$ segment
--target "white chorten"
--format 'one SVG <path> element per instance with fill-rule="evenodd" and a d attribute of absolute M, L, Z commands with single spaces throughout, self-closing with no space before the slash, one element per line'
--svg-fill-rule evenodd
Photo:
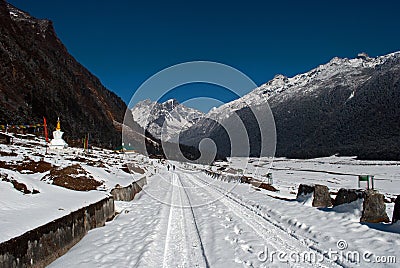
<path fill-rule="evenodd" d="M 68 145 L 62 138 L 62 136 L 64 132 L 61 131 L 60 122 L 59 118 L 58 118 L 56 130 L 54 131 L 53 132 L 53 138 L 50 142 L 50 148 L 55 149 L 63 149 L 68 147 Z"/>

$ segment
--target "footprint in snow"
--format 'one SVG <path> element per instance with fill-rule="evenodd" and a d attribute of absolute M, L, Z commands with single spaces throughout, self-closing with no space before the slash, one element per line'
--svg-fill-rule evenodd
<path fill-rule="evenodd" d="M 234 227 L 234 232 L 238 235 L 240 235 L 242 231 L 236 224 Z"/>
<path fill-rule="evenodd" d="M 99 259 L 103 258 L 103 254 L 96 254 L 94 257 L 95 260 L 101 260 Z"/>
<path fill-rule="evenodd" d="M 221 223 L 221 227 L 222 226 L 226 229 L 232 227 L 228 224 Z"/>
<path fill-rule="evenodd" d="M 227 237 L 226 235 L 225 240 L 230 242 L 230 244 L 233 244 L 231 245 L 236 244 L 238 243 L 238 239 L 236 238 L 232 238 L 228 236 Z"/>
<path fill-rule="evenodd" d="M 208 207 L 213 210 L 217 209 L 216 208 L 216 206 L 214 205 L 209 205 Z"/>
<path fill-rule="evenodd" d="M 251 253 L 253 252 L 253 248 L 249 245 L 247 244 L 244 244 L 240 245 L 240 246 L 244 252 L 248 252 Z"/>
<path fill-rule="evenodd" d="M 237 257 L 233 260 L 237 263 L 242 263 L 242 261 Z"/>
<path fill-rule="evenodd" d="M 245 261 L 244 264 L 248 267 L 253 267 L 253 265 L 251 261 Z"/>

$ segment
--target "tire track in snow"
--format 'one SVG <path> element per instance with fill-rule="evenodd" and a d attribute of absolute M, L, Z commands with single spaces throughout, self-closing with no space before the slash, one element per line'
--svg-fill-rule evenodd
<path fill-rule="evenodd" d="M 141 255 L 134 259 L 137 261 L 131 265 L 134 267 L 144 267 L 159 266 L 161 261 L 162 261 L 163 253 L 160 249 L 165 247 L 166 228 L 165 228 L 168 224 L 168 218 L 170 213 L 170 209 L 166 202 L 170 202 L 172 195 L 172 189 L 173 185 L 168 182 L 163 182 L 158 185 L 165 193 L 165 194 L 159 196 L 160 200 L 155 202 L 153 209 L 157 209 L 158 221 L 150 234 L 152 238 L 145 244 L 143 252 L 142 250 Z M 164 183 L 168 183 L 166 188 Z M 150 189 L 149 191 L 154 189 Z"/>
<path fill-rule="evenodd" d="M 304 252 L 314 252 L 317 256 L 321 256 L 325 251 L 314 246 L 308 246 L 298 237 L 288 232 L 281 227 L 269 220 L 253 207 L 246 205 L 243 201 L 236 198 L 221 191 L 207 182 L 203 180 L 194 174 L 186 174 L 190 181 L 195 184 L 201 189 L 205 190 L 217 200 L 229 209 L 247 225 L 261 238 L 267 243 L 269 248 L 275 249 L 281 252 L 286 252 L 290 253 L 295 252 L 300 254 Z M 348 266 L 338 260 L 331 260 L 325 255 L 322 263 L 310 263 L 304 262 L 298 265 L 298 267 L 302 267 L 306 266 L 313 267 L 346 267 Z"/>
<path fill-rule="evenodd" d="M 182 184 L 181 179 L 177 174 L 173 173 L 171 181 L 172 189 L 170 208 L 164 252 L 163 265 L 164 268 L 169 267 L 208 267 L 207 259 L 206 259 L 198 230 L 196 224 L 194 216 L 188 196 Z"/>

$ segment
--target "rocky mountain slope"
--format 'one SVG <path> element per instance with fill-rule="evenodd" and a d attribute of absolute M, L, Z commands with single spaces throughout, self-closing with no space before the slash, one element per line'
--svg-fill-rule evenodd
<path fill-rule="evenodd" d="M 173 99 L 161 103 L 153 102 L 150 100 L 145 100 L 138 103 L 132 108 L 132 114 L 133 118 L 141 127 L 145 129 L 154 137 L 160 140 L 162 135 L 164 141 L 171 140 L 177 136 L 182 129 L 187 129 L 197 122 L 197 121 L 205 115 L 202 112 L 180 104 L 177 100 Z"/>
<path fill-rule="evenodd" d="M 275 119 L 277 134 L 277 142 L 276 155 L 281 156 L 307 158 L 337 154 L 357 156 L 361 158 L 372 159 L 400 159 L 400 53 L 398 52 L 375 58 L 371 58 L 364 54 L 360 54 L 354 59 L 333 58 L 329 63 L 320 66 L 306 73 L 289 78 L 279 74 L 272 80 L 239 99 L 211 111 L 196 124 L 181 134 L 181 141 L 186 144 L 195 145 L 203 138 L 207 137 L 213 139 L 217 144 L 219 153 L 226 156 L 230 154 L 230 146 L 227 134 L 221 126 L 210 118 L 230 118 L 234 112 L 241 117 L 249 133 L 250 140 L 251 154 L 257 157 L 260 153 L 260 138 L 257 132 L 257 123 L 248 106 L 270 105 Z"/>
<path fill-rule="evenodd" d="M 54 129 L 57 117 L 61 119 L 65 137 L 70 143 L 80 140 L 86 133 L 90 133 L 92 144 L 110 147 L 120 144 L 121 135 L 115 123 L 123 121 L 126 104 L 116 95 L 104 87 L 98 79 L 72 57 L 56 35 L 52 22 L 48 20 L 37 19 L 5 2 L 4 0 L 0 0 L 0 124 L 24 124 L 41 123 L 44 115 L 47 119 L 50 130 Z"/>

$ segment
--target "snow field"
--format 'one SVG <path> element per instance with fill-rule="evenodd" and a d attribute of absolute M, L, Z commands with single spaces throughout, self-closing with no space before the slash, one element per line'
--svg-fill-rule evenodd
<path fill-rule="evenodd" d="M 398 225 L 389 226 L 380 224 L 368 225 L 359 223 L 360 204 L 352 204 L 332 209 L 317 209 L 295 201 L 280 200 L 269 196 L 267 191 L 256 191 L 249 185 L 228 183 L 214 180 L 203 173 L 194 169 L 186 170 L 179 168 L 174 172 L 167 172 L 166 167 L 159 166 L 160 173 L 152 177 L 142 193 L 131 202 L 117 204 L 123 208 L 123 212 L 112 222 L 108 223 L 105 227 L 90 231 L 88 235 L 69 252 L 53 263 L 50 267 L 108 267 L 261 267 L 375 267 L 374 258 L 382 256 L 394 256 L 397 260 L 400 256 L 396 249 L 400 244 L 400 229 Z M 347 254 L 353 252 L 371 252 L 371 263 Z M 317 258 L 313 261 L 304 261 L 300 258 L 311 254 Z M 342 250 L 337 249 L 339 242 L 348 246 Z M 283 254 L 287 258 L 277 259 L 279 254 Z M 339 255 L 328 253 L 335 250 Z M 396 267 L 393 263 L 386 266 Z"/>

